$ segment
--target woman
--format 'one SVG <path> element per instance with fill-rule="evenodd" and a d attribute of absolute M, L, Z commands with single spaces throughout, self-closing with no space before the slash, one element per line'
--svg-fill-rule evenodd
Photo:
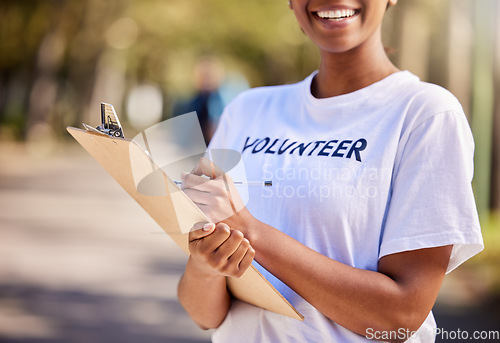
<path fill-rule="evenodd" d="M 472 136 L 461 106 L 449 92 L 437 86 L 425 83 L 407 71 L 400 71 L 387 59 L 381 39 L 381 23 L 387 7 L 396 4 L 396 0 L 291 0 L 290 5 L 303 31 L 319 47 L 321 58 L 319 70 L 295 85 L 257 88 L 244 93 L 226 109 L 210 147 L 239 150 L 250 180 L 273 179 L 273 188 L 252 188 L 248 205 L 244 208 L 229 177 L 215 172 L 209 161 L 201 160 L 195 170 L 184 178 L 183 189 L 214 223 L 190 234 L 190 257 L 179 285 L 179 300 L 194 321 L 203 328 L 217 328 L 213 336 L 214 342 L 362 342 L 374 339 L 422 342 L 434 341 L 436 326 L 431 311 L 445 274 L 480 251 L 483 246 L 471 185 L 473 148 Z M 225 276 L 239 277 L 254 259 L 260 264 L 259 268 L 275 286 L 306 318 L 299 322 L 232 299 L 226 289 Z"/>

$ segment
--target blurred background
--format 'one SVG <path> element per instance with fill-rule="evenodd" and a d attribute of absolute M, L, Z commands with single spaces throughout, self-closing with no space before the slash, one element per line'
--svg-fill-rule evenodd
<path fill-rule="evenodd" d="M 181 113 L 197 109 L 207 142 L 210 138 L 223 107 L 241 91 L 250 87 L 297 82 L 318 67 L 318 53 L 298 27 L 286 1 L 180 0 L 14 0 L 1 0 L 0 5 L 0 342 L 208 342 L 210 333 L 200 331 L 189 319 L 176 300 L 176 284 L 184 268 L 185 256 L 145 213 L 66 132 L 66 126 L 81 127 L 82 122 L 95 126 L 100 124 L 100 101 L 114 104 L 128 138 L 156 123 Z M 399 68 L 409 70 L 424 80 L 441 85 L 456 95 L 464 107 L 475 137 L 476 145 L 474 188 L 485 240 L 485 251 L 446 277 L 435 308 L 438 326 L 450 330 L 500 330 L 500 23 L 500 2 L 496 0 L 404 0 L 388 11 L 384 27 L 384 40 L 391 58 Z"/>

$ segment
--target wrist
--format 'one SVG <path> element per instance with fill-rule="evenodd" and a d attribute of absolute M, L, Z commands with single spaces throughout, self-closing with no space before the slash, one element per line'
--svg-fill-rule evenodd
<path fill-rule="evenodd" d="M 197 261 L 191 256 L 188 259 L 186 267 L 186 271 L 189 271 L 191 275 L 195 276 L 198 279 L 204 282 L 211 282 L 220 280 L 225 278 L 225 276 L 212 271 Z"/>
<path fill-rule="evenodd" d="M 257 243 L 259 235 L 259 231 L 262 224 L 264 224 L 257 219 L 252 216 L 251 220 L 248 221 L 246 226 L 245 227 L 245 231 L 243 232 L 244 236 L 248 239 L 250 243 L 254 248 Z"/>
<path fill-rule="evenodd" d="M 258 234 L 257 232 L 259 224 L 263 224 L 258 220 L 245 208 L 228 220 L 227 224 L 232 228 L 238 230 L 242 232 L 245 238 L 249 240 L 251 244 L 257 239 Z"/>

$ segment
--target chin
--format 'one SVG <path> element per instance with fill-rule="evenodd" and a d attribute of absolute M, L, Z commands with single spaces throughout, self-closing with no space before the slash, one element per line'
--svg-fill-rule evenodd
<path fill-rule="evenodd" d="M 350 42 L 341 42 L 335 43 L 331 41 L 330 41 L 323 44 L 319 43 L 314 43 L 317 45 L 321 52 L 323 52 L 335 54 L 339 54 L 346 53 L 352 51 L 356 48 L 356 45 L 350 44 L 348 43 Z"/>

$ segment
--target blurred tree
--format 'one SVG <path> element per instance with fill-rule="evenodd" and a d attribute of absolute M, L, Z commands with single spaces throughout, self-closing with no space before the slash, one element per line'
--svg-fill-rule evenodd
<path fill-rule="evenodd" d="M 492 151 L 492 171 L 491 194 L 491 209 L 496 212 L 497 216 L 500 217 L 500 22 L 496 19 L 495 26 L 496 24 L 494 42 L 495 42 L 494 63 L 494 109 Z M 496 1 L 496 9 L 493 13 L 495 18 L 500 18 L 500 2 Z"/>
<path fill-rule="evenodd" d="M 472 128 L 474 133 L 476 146 L 475 159 L 475 179 L 476 201 L 479 212 L 482 217 L 486 219 L 490 208 L 491 182 L 491 164 L 493 124 L 494 86 L 493 81 L 494 33 L 494 29 L 496 0 L 487 0 L 480 2 L 475 2 L 474 7 L 475 38 L 474 43 L 473 65 L 472 120 Z"/>

